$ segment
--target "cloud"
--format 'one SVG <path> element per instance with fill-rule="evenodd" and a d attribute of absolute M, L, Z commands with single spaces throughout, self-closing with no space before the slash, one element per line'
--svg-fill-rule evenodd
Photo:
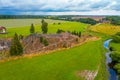
<path fill-rule="evenodd" d="M 87 1 L 83 0 L 0 0 L 0 14 L 28 14 L 28 13 L 35 14 L 37 13 L 42 14 L 40 13 L 48 14 L 61 12 L 61 14 L 63 13 L 67 13 L 68 15 L 68 11 L 70 13 L 74 13 L 74 12 L 82 14 L 84 13 L 95 14 L 95 12 L 97 15 L 100 12 L 103 12 L 99 14 L 106 14 L 106 13 L 110 14 L 113 13 L 111 14 L 120 14 L 120 7 L 119 9 L 120 1 L 118 0 L 85 0 Z M 110 12 L 111 12 L 111 13 L 107 13 Z M 96 12 L 97 12 L 98 12 L 97 14 Z"/>

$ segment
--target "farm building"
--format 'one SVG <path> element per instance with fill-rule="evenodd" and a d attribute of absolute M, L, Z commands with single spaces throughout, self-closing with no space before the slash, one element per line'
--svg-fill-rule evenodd
<path fill-rule="evenodd" d="M 6 28 L 2 26 L 0 26 L 0 33 L 6 33 Z"/>

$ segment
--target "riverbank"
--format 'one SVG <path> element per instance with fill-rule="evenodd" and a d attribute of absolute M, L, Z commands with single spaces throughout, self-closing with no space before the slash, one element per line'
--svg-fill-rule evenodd
<path fill-rule="evenodd" d="M 111 51 L 109 49 L 109 45 L 112 40 L 113 39 L 108 39 L 110 40 L 106 40 L 104 43 L 104 47 L 109 51 L 107 52 L 106 53 L 106 67 L 109 73 L 109 80 L 118 80 L 116 71 L 115 70 L 111 68 L 109 64 L 112 63 L 112 58 L 110 57 Z"/>

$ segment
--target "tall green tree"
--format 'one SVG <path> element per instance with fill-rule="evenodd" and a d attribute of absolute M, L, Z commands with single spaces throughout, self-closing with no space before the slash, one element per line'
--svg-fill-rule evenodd
<path fill-rule="evenodd" d="M 13 56 L 22 55 L 23 53 L 23 48 L 19 40 L 17 33 L 16 32 L 12 40 L 10 48 L 10 55 Z"/>
<path fill-rule="evenodd" d="M 48 26 L 47 28 L 48 24 L 48 23 L 44 21 L 43 20 L 41 28 L 44 35 L 45 34 L 48 32 Z"/>
<path fill-rule="evenodd" d="M 30 31 L 31 34 L 35 33 L 35 29 L 33 24 L 31 24 Z"/>

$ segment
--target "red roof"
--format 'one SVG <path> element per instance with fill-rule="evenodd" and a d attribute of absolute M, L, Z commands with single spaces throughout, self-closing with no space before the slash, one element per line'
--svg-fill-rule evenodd
<path fill-rule="evenodd" d="M 6 28 L 2 26 L 0 26 L 0 30 L 1 30 L 5 29 L 6 31 Z"/>

